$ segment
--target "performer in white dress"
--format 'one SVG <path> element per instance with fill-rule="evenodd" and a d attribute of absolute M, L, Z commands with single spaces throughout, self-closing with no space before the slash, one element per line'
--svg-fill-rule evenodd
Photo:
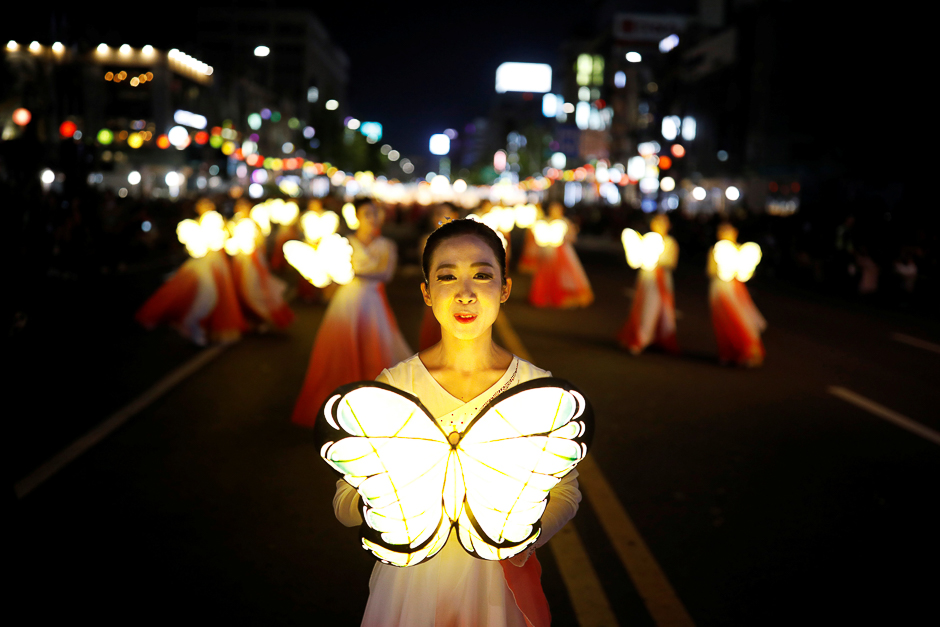
<path fill-rule="evenodd" d="M 353 249 L 352 264 L 356 276 L 350 283 L 340 286 L 332 297 L 317 335 L 303 387 L 294 408 L 292 421 L 303 426 L 313 427 L 321 405 L 335 388 L 347 383 L 374 378 L 383 370 L 412 354 L 400 331 L 386 296 L 384 284 L 392 278 L 397 262 L 397 250 L 393 241 L 381 236 L 382 214 L 371 201 L 359 201 L 356 214 L 360 224 L 355 234 L 348 238 Z"/>
<path fill-rule="evenodd" d="M 428 240 L 423 259 L 425 278 L 421 291 L 442 327 L 442 341 L 381 373 L 377 379 L 416 396 L 447 431 L 463 431 L 475 414 L 499 393 L 523 382 L 551 375 L 493 343 L 492 326 L 511 289 L 511 280 L 506 277 L 504 248 L 495 233 L 485 225 L 471 220 L 455 220 L 439 228 Z M 466 553 L 453 534 L 443 549 L 429 561 L 404 569 L 377 562 L 370 581 L 370 594 L 362 624 L 366 627 L 502 627 L 547 626 L 550 622 L 549 608 L 540 583 L 541 570 L 534 551 L 545 544 L 576 512 L 581 498 L 575 469 L 554 487 L 542 519 L 542 533 L 531 549 L 502 562 L 480 560 Z M 333 504 L 336 516 L 346 527 L 362 524 L 358 492 L 346 482 L 339 479 Z"/>
<path fill-rule="evenodd" d="M 666 214 L 659 214 L 651 220 L 651 232 L 659 234 L 662 238 L 663 248 L 654 268 L 639 267 L 637 275 L 635 292 L 630 314 L 618 335 L 618 342 L 636 356 L 650 345 L 654 344 L 673 354 L 679 354 L 679 349 L 676 337 L 676 323 L 675 302 L 672 272 L 677 264 L 679 249 L 676 240 L 668 235 L 670 222 Z"/>

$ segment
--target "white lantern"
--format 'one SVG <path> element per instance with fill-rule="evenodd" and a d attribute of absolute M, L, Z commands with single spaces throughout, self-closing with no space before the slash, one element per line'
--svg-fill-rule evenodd
<path fill-rule="evenodd" d="M 544 378 L 526 382 L 496 396 L 472 419 L 465 430 L 447 433 L 416 398 L 386 384 L 367 381 L 339 387 L 320 410 L 325 423 L 319 443 L 321 457 L 358 491 L 363 501 L 364 523 L 360 529 L 363 546 L 383 562 L 402 567 L 415 565 L 433 557 L 445 544 L 452 530 L 467 553 L 485 560 L 503 560 L 521 552 L 538 539 L 549 491 L 585 457 L 593 430 L 593 413 L 581 392 L 562 379 Z"/>

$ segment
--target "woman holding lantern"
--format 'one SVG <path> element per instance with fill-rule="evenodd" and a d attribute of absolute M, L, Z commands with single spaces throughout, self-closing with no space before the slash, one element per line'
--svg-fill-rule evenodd
<path fill-rule="evenodd" d="M 540 261 L 531 285 L 528 298 L 530 303 L 537 307 L 568 308 L 586 307 L 594 301 L 594 295 L 591 286 L 573 246 L 577 236 L 577 227 L 564 216 L 563 204 L 556 201 L 549 204 L 549 219 L 537 221 L 532 229 L 536 242 L 540 249 Z"/>
<path fill-rule="evenodd" d="M 766 351 L 759 336 L 766 327 L 766 322 L 754 304 L 744 283 L 749 280 L 761 258 L 761 251 L 757 244 L 749 242 L 739 246 L 737 242 L 738 231 L 730 223 L 721 223 L 717 231 L 718 241 L 709 252 L 706 271 L 711 279 L 709 297 L 713 324 L 721 363 L 755 367 L 762 364 Z"/>
<path fill-rule="evenodd" d="M 679 349 L 676 337 L 676 321 L 672 270 L 676 267 L 678 258 L 678 246 L 674 238 L 668 235 L 670 222 L 666 214 L 658 214 L 651 221 L 651 232 L 641 237 L 631 229 L 624 230 L 623 241 L 629 265 L 638 270 L 634 298 L 629 316 L 618 336 L 619 344 L 637 356 L 649 345 L 654 344 L 673 354 L 677 354 Z"/>
<path fill-rule="evenodd" d="M 472 220 L 453 220 L 430 235 L 422 259 L 424 277 L 420 291 L 442 328 L 442 341 L 382 372 L 377 381 L 417 397 L 444 432 L 456 435 L 471 426 L 471 420 L 498 395 L 522 383 L 546 377 L 551 374 L 511 354 L 493 341 L 492 330 L 501 304 L 508 299 L 513 282 L 506 276 L 505 251 L 499 238 L 489 226 Z M 571 470 L 551 488 L 549 502 L 541 517 L 541 533 L 536 541 L 518 554 L 503 560 L 479 559 L 466 552 L 452 531 L 436 555 L 418 564 L 400 568 L 380 562 L 375 565 L 370 583 L 370 593 L 362 626 L 432 627 L 436 625 L 472 625 L 482 627 L 548 626 L 551 616 L 540 582 L 540 567 L 534 552 L 575 515 L 580 501 L 576 470 Z M 333 503 L 336 516 L 346 527 L 361 525 L 363 512 L 358 491 L 341 478 Z"/>
<path fill-rule="evenodd" d="M 392 278 L 397 264 L 397 250 L 394 242 L 380 235 L 384 216 L 370 199 L 361 199 L 356 202 L 355 214 L 359 224 L 354 234 L 349 237 L 352 252 L 351 263 L 355 275 L 349 283 L 340 286 L 331 298 L 316 338 L 304 383 L 292 415 L 293 422 L 308 427 L 314 426 L 319 408 L 330 392 L 340 385 L 363 379 L 373 379 L 385 368 L 407 357 L 412 352 L 401 334 L 385 293 L 384 284 Z"/>

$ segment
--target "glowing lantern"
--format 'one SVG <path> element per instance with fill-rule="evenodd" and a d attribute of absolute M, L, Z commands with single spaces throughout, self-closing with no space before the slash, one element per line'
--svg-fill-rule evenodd
<path fill-rule="evenodd" d="M 463 432 L 446 432 L 415 397 L 383 383 L 361 382 L 339 387 L 320 411 L 331 430 L 323 429 L 327 438 L 338 438 L 320 443 L 320 456 L 361 494 L 364 522 L 360 529 L 363 547 L 383 562 L 402 567 L 418 564 L 433 557 L 444 545 L 453 530 L 464 549 L 474 557 L 489 560 L 503 560 L 521 552 L 538 539 L 550 490 L 584 458 L 593 432 L 593 412 L 582 394 L 571 384 L 561 379 L 543 378 L 524 383 L 498 395 L 471 419 Z"/>
<path fill-rule="evenodd" d="M 642 236 L 632 229 L 626 228 L 622 233 L 622 241 L 625 251 L 628 264 L 631 268 L 636 269 L 642 268 L 646 270 L 652 270 L 656 268 L 660 256 L 665 248 L 664 241 L 661 235 L 654 232 L 650 232 Z"/>
<path fill-rule="evenodd" d="M 256 222 L 265 236 L 269 235 L 271 231 L 270 210 L 270 205 L 258 204 L 250 208 L 249 217 Z"/>
<path fill-rule="evenodd" d="M 77 129 L 76 123 L 67 120 L 60 125 L 59 129 L 60 137 L 63 139 L 69 139 L 73 137 Z"/>
<path fill-rule="evenodd" d="M 284 202 L 283 201 L 272 207 L 271 214 L 271 221 L 281 225 L 289 225 L 295 222 L 299 214 L 299 208 L 295 201 Z"/>
<path fill-rule="evenodd" d="M 32 116 L 30 111 L 24 108 L 18 108 L 13 111 L 12 118 L 14 123 L 20 126 L 26 126 L 31 120 Z"/>
<path fill-rule="evenodd" d="M 199 131 L 195 134 L 194 141 L 199 145 L 205 145 L 209 140 L 209 134 L 204 131 Z"/>
<path fill-rule="evenodd" d="M 113 140 L 114 136 L 111 130 L 107 129 L 101 129 L 97 135 L 98 142 L 104 145 L 109 145 Z"/>
<path fill-rule="evenodd" d="M 185 219 L 179 223 L 176 230 L 179 241 L 184 244 L 189 254 L 194 258 L 204 257 L 210 250 L 215 251 L 221 250 L 225 245 L 227 235 L 224 229 L 224 220 L 221 215 L 214 211 L 209 211 L 202 215 L 199 220 Z"/>
<path fill-rule="evenodd" d="M 170 142 L 168 136 L 162 133 L 156 140 L 157 147 L 161 149 L 166 149 L 170 147 Z"/>
<path fill-rule="evenodd" d="M 335 213 L 331 211 L 325 211 L 322 215 L 318 214 L 314 211 L 306 211 L 301 218 L 301 225 L 305 238 L 311 242 L 316 242 L 325 237 L 336 232 L 339 226 L 339 216 Z"/>
<path fill-rule="evenodd" d="M 139 133 L 133 133 L 128 136 L 127 141 L 128 146 L 133 149 L 137 149 L 142 146 L 144 141 L 142 135 Z"/>
<path fill-rule="evenodd" d="M 342 215 L 348 227 L 353 230 L 358 229 L 360 224 L 356 214 L 356 209 L 354 203 L 346 203 L 342 208 Z"/>
<path fill-rule="evenodd" d="M 515 216 L 515 223 L 518 228 L 529 228 L 534 224 L 538 217 L 538 210 L 534 204 L 524 204 L 516 207 L 514 212 Z"/>
<path fill-rule="evenodd" d="M 748 242 L 739 246 L 729 240 L 719 240 L 714 247 L 713 254 L 717 267 L 717 274 L 720 279 L 725 281 L 738 280 L 744 283 L 751 278 L 762 257 L 761 249 L 756 243 Z"/>
<path fill-rule="evenodd" d="M 320 240 L 319 245 L 315 247 L 305 242 L 291 240 L 284 243 L 283 250 L 285 258 L 304 278 L 317 287 L 325 287 L 333 282 L 343 285 L 348 284 L 355 276 L 351 262 L 353 250 L 347 239 L 334 233 L 325 236 Z"/>
<path fill-rule="evenodd" d="M 563 219 L 550 220 L 552 221 L 540 220 L 536 221 L 533 228 L 533 235 L 538 246 L 556 248 L 563 244 L 568 229 L 567 224 Z"/>
<path fill-rule="evenodd" d="M 227 253 L 232 256 L 239 254 L 250 254 L 255 251 L 257 238 L 260 234 L 260 229 L 253 220 L 244 218 L 237 221 L 232 231 L 232 236 L 226 240 L 224 246 Z"/>

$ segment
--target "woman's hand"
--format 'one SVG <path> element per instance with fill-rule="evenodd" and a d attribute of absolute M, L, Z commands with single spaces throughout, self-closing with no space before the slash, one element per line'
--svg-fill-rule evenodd
<path fill-rule="evenodd" d="M 523 567 L 529 558 L 535 551 L 535 545 L 534 543 L 528 546 L 527 549 L 516 555 L 506 559 L 516 567 Z"/>

